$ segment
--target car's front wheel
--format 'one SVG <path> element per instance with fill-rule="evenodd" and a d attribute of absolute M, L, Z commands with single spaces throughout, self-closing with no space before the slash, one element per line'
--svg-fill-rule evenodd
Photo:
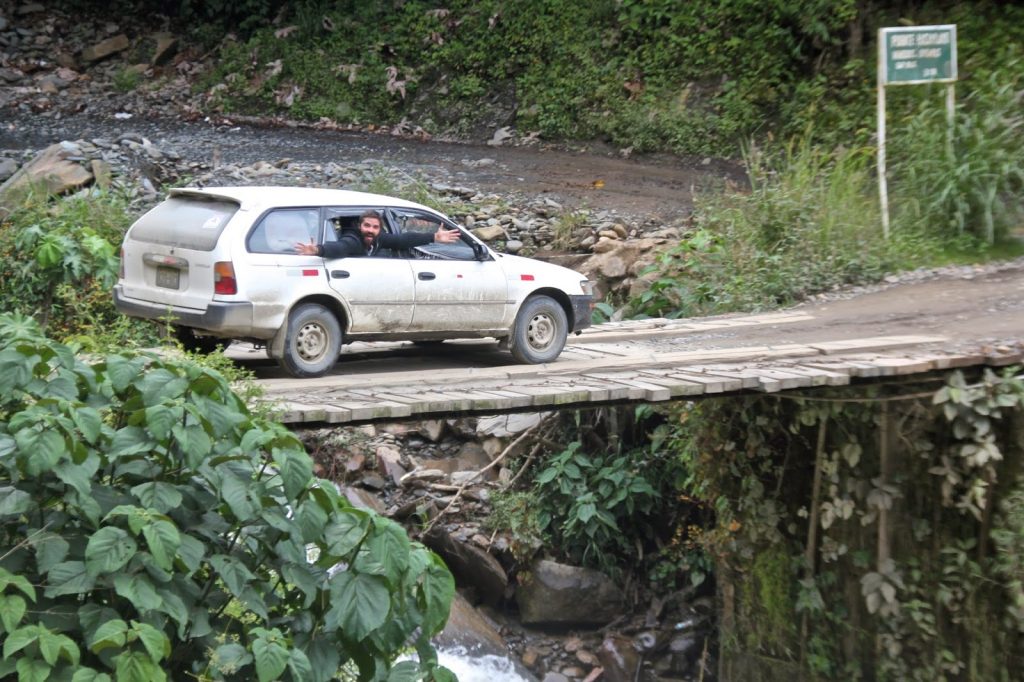
<path fill-rule="evenodd" d="M 296 307 L 290 315 L 287 324 L 284 353 L 279 364 L 291 375 L 300 378 L 320 376 L 329 371 L 334 365 L 340 353 L 342 342 L 342 333 L 340 324 L 335 316 L 325 307 L 318 304 L 308 303 Z"/>
<path fill-rule="evenodd" d="M 567 339 L 568 325 L 565 312 L 559 303 L 547 296 L 539 295 L 526 300 L 518 312 L 511 338 L 510 349 L 513 356 L 517 361 L 528 364 L 535 364 L 553 361 L 561 352 Z"/>

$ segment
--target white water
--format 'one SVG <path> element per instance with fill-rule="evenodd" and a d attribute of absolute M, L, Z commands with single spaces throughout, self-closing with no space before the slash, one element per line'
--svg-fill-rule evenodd
<path fill-rule="evenodd" d="M 460 682 L 531 682 L 528 678 L 521 676 L 509 658 L 492 655 L 476 656 L 469 654 L 464 647 L 437 648 L 438 660 L 439 664 L 451 670 L 457 677 Z"/>

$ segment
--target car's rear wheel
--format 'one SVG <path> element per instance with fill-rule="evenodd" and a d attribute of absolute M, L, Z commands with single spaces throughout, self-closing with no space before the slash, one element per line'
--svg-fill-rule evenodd
<path fill-rule="evenodd" d="M 511 353 L 517 361 L 528 364 L 535 364 L 553 361 L 561 353 L 567 339 L 568 325 L 565 312 L 559 303 L 547 296 L 539 295 L 526 300 L 518 312 L 510 344 Z"/>
<path fill-rule="evenodd" d="M 204 355 L 212 353 L 220 346 L 227 346 L 231 342 L 228 340 L 210 336 L 198 336 L 193 328 L 180 326 L 175 325 L 172 330 L 173 336 L 181 345 L 185 351 Z"/>
<path fill-rule="evenodd" d="M 335 316 L 323 305 L 308 303 L 296 307 L 289 316 L 286 333 L 284 353 L 280 361 L 281 366 L 291 375 L 299 378 L 320 376 L 329 371 L 337 361 L 342 343 L 342 333 L 340 324 Z"/>

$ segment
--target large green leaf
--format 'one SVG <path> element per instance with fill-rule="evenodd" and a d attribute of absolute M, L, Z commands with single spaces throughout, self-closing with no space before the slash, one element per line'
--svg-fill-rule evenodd
<path fill-rule="evenodd" d="M 54 467 L 66 451 L 64 436 L 46 425 L 19 430 L 14 436 L 24 460 L 26 473 L 30 476 L 36 477 L 49 471 Z"/>
<path fill-rule="evenodd" d="M 2 486 L 0 489 L 0 517 L 7 516 L 21 515 L 34 507 L 31 494 L 22 490 L 17 489 L 12 486 Z"/>
<path fill-rule="evenodd" d="M 196 400 L 198 406 L 202 411 L 203 417 L 210 423 L 215 437 L 222 437 L 247 419 L 245 415 L 230 407 L 216 401 L 205 398 Z"/>
<path fill-rule="evenodd" d="M 122 649 L 127 643 L 127 634 L 129 630 L 128 624 L 124 621 L 120 619 L 113 619 L 105 622 L 100 625 L 88 640 L 89 649 L 94 653 L 98 653 L 103 650 L 109 648 Z"/>
<path fill-rule="evenodd" d="M 162 601 L 148 577 L 144 574 L 129 575 L 125 574 L 117 574 L 114 579 L 114 585 L 116 593 L 129 601 L 141 612 L 157 609 L 162 605 Z"/>
<path fill-rule="evenodd" d="M 46 662 L 51 666 L 55 666 L 58 660 L 62 656 L 73 665 L 77 665 L 80 657 L 80 652 L 78 646 L 67 635 L 41 630 L 39 634 L 38 644 L 40 652 Z"/>
<path fill-rule="evenodd" d="M 144 652 L 130 651 L 115 657 L 115 675 L 117 682 L 165 682 L 166 674 Z"/>
<path fill-rule="evenodd" d="M 180 543 L 177 554 L 177 558 L 182 562 L 189 573 L 196 571 L 200 566 L 205 555 L 206 549 L 205 545 L 200 541 L 189 535 L 183 533 L 179 535 Z"/>
<path fill-rule="evenodd" d="M 304 652 L 299 649 L 292 649 L 290 653 L 288 664 L 288 668 L 291 674 L 292 680 L 314 680 L 314 675 L 312 665 L 309 659 Z"/>
<path fill-rule="evenodd" d="M 107 374 L 115 391 L 121 392 L 140 376 L 147 359 L 140 357 L 130 358 L 118 355 L 111 355 L 106 358 Z"/>
<path fill-rule="evenodd" d="M 401 526 L 381 517 L 373 517 L 374 532 L 370 534 L 357 561 L 357 567 L 363 572 L 384 575 L 392 586 L 397 586 L 409 565 L 410 543 L 407 534 Z"/>
<path fill-rule="evenodd" d="M 37 641 L 41 630 L 45 630 L 44 626 L 32 624 L 22 627 L 9 634 L 3 644 L 3 657 L 8 658 Z"/>
<path fill-rule="evenodd" d="M 37 570 L 42 574 L 48 573 L 53 566 L 66 559 L 70 545 L 63 537 L 51 532 L 43 532 L 33 535 L 31 542 L 32 547 L 35 553 Z"/>
<path fill-rule="evenodd" d="M 172 407 L 160 404 L 151 406 L 145 409 L 145 422 L 147 430 L 159 441 L 163 441 L 170 435 L 172 427 L 176 424 L 180 422 L 184 411 L 180 405 Z"/>
<path fill-rule="evenodd" d="M 325 629 L 329 631 L 341 628 L 347 637 L 358 641 L 363 639 L 371 632 L 382 625 L 387 618 L 390 608 L 390 595 L 384 579 L 378 576 L 371 576 L 346 572 L 335 575 L 331 582 L 331 599 L 332 607 L 325 617 Z"/>
<path fill-rule="evenodd" d="M 7 587 L 12 585 L 18 589 L 33 601 L 36 601 L 36 594 L 35 587 L 23 576 L 15 574 L 0 566 L 0 592 L 6 591 Z"/>
<path fill-rule="evenodd" d="M 171 649 L 171 644 L 169 638 L 162 632 L 149 624 L 132 621 L 132 633 L 143 645 L 153 661 L 157 662 L 170 655 Z"/>
<path fill-rule="evenodd" d="M 132 487 L 131 491 L 139 500 L 142 507 L 154 509 L 161 513 L 166 513 L 179 507 L 183 499 L 180 491 L 172 484 L 160 481 L 152 481 Z"/>
<path fill-rule="evenodd" d="M 46 597 L 52 598 L 64 595 L 86 593 L 94 588 L 94 576 L 90 575 L 84 562 L 78 561 L 66 561 L 55 565 L 47 574 L 47 587 L 44 592 Z"/>
<path fill-rule="evenodd" d="M 296 499 L 300 493 L 307 489 L 312 481 L 313 464 L 311 459 L 306 453 L 292 450 L 278 450 L 274 448 L 274 460 L 283 482 L 285 493 L 289 499 Z"/>
<path fill-rule="evenodd" d="M 90 497 L 92 486 L 92 479 L 98 469 L 99 457 L 86 458 L 82 465 L 75 464 L 69 460 L 62 461 L 53 468 L 54 474 L 66 485 L 72 488 L 82 497 Z"/>
<path fill-rule="evenodd" d="M 286 581 L 300 590 L 304 594 L 303 608 L 308 608 L 316 597 L 319 589 L 322 578 L 322 574 L 315 574 L 313 568 L 306 564 L 294 563 L 287 563 L 282 568 L 282 575 Z"/>
<path fill-rule="evenodd" d="M 27 605 L 23 597 L 19 595 L 6 595 L 0 594 L 0 623 L 3 627 L 5 632 L 11 633 L 18 627 L 27 609 Z"/>
<path fill-rule="evenodd" d="M 389 672 L 386 682 L 418 682 L 421 678 L 419 667 L 416 661 L 402 661 L 394 665 Z"/>
<path fill-rule="evenodd" d="M 209 436 L 201 426 L 194 424 L 186 426 L 177 423 L 172 429 L 172 433 L 177 444 L 177 448 L 190 468 L 197 469 L 200 465 L 210 454 L 213 444 Z"/>
<path fill-rule="evenodd" d="M 421 608 L 423 613 L 422 630 L 429 637 L 441 631 L 449 619 L 451 603 L 455 592 L 455 583 L 452 575 L 441 559 L 430 552 L 430 563 L 426 571 L 422 576 L 420 585 L 421 595 Z"/>
<path fill-rule="evenodd" d="M 148 371 L 138 384 L 145 405 L 154 406 L 165 400 L 177 398 L 184 394 L 188 387 L 188 380 L 174 372 L 162 367 Z"/>
<path fill-rule="evenodd" d="M 210 563 L 233 595 L 237 597 L 241 595 L 246 585 L 255 577 L 247 567 L 235 558 L 221 555 L 217 555 L 210 558 Z"/>
<path fill-rule="evenodd" d="M 252 651 L 255 661 L 257 676 L 260 682 L 266 682 L 277 679 L 284 671 L 290 660 L 289 649 L 282 643 L 276 639 L 258 638 L 252 642 Z"/>
<path fill-rule="evenodd" d="M 319 538 L 325 528 L 328 518 L 327 514 L 315 500 L 307 497 L 295 510 L 294 520 L 300 530 L 301 537 L 303 542 L 312 542 Z"/>
<path fill-rule="evenodd" d="M 43 661 L 37 659 L 27 658 L 20 658 L 16 665 L 18 673 L 18 682 L 48 682 L 52 668 Z"/>
<path fill-rule="evenodd" d="M 83 667 L 79 667 L 75 672 L 71 679 L 72 682 L 112 682 L 110 677 L 108 674 L 99 672 L 90 668 Z"/>
<path fill-rule="evenodd" d="M 164 519 L 156 519 L 141 529 L 151 553 L 158 566 L 169 571 L 173 568 L 173 561 L 181 542 L 179 531 L 171 521 Z"/>
<path fill-rule="evenodd" d="M 230 473 L 226 472 L 222 478 L 221 487 L 221 496 L 230 508 L 232 513 L 238 521 L 243 522 L 251 520 L 256 514 L 256 506 L 249 497 L 250 481 L 244 481 Z"/>
<path fill-rule="evenodd" d="M 362 512 L 345 510 L 333 514 L 324 531 L 324 537 L 327 552 L 331 555 L 337 557 L 345 557 L 360 544 L 366 534 L 370 523 L 368 515 Z"/>
<path fill-rule="evenodd" d="M 156 591 L 162 602 L 157 610 L 166 614 L 178 624 L 179 638 L 184 637 L 184 633 L 185 627 L 188 623 L 188 619 L 189 613 L 184 601 L 180 595 L 171 589 L 167 589 L 161 588 Z"/>
<path fill-rule="evenodd" d="M 85 551 L 86 567 L 92 577 L 105 573 L 115 572 L 125 566 L 138 549 L 136 542 L 125 530 L 112 526 L 106 526 L 99 530 L 90 537 Z"/>
<path fill-rule="evenodd" d="M 29 358 L 15 349 L 9 348 L 0 352 L 0 396 L 10 396 L 16 387 L 22 386 L 32 379 L 32 366 Z"/>
<path fill-rule="evenodd" d="M 70 413 L 73 420 L 79 431 L 87 443 L 91 444 L 95 444 L 99 437 L 102 431 L 102 418 L 100 414 L 96 409 L 86 406 L 79 406 Z"/>
<path fill-rule="evenodd" d="M 156 444 L 145 430 L 137 426 L 127 426 L 116 431 L 107 450 L 108 457 L 115 458 L 150 451 Z"/>

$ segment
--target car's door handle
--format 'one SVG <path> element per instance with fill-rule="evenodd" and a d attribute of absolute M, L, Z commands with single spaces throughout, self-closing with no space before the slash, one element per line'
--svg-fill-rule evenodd
<path fill-rule="evenodd" d="M 420 272 L 417 277 L 421 280 L 434 280 L 437 276 L 431 272 Z"/>
<path fill-rule="evenodd" d="M 334 270 L 330 271 L 330 277 L 337 279 L 342 279 L 347 278 L 351 275 L 348 271 L 340 270 Z"/>

